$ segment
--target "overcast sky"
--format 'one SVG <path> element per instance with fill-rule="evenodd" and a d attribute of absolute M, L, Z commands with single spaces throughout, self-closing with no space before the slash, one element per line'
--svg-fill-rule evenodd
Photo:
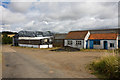
<path fill-rule="evenodd" d="M 74 30 L 83 30 L 94 29 L 113 28 L 117 28 L 118 24 L 118 2 L 86 2 L 88 1 L 80 2 L 41 2 L 40 0 L 36 0 L 36 2 L 28 2 L 25 0 L 21 0 L 24 2 L 13 2 L 11 1 L 2 3 L 0 7 L 0 12 L 2 12 L 0 15 L 0 20 L 1 30 L 6 30 L 15 31 L 26 30 L 45 31 L 64 32 L 66 32 Z"/>

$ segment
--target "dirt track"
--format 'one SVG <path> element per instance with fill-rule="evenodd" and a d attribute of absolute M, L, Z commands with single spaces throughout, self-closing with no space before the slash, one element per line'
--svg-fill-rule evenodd
<path fill-rule="evenodd" d="M 88 70 L 85 68 L 87 64 L 88 64 L 95 59 L 105 54 L 106 52 L 72 52 L 59 52 L 51 51 L 44 49 L 37 49 L 29 48 L 13 47 L 6 45 L 4 45 L 3 48 L 3 56 L 4 60 L 3 67 L 3 77 L 21 78 L 47 78 L 69 78 L 96 78 L 95 76 L 90 74 Z M 9 73 L 9 74 L 7 73 L 8 71 Z M 12 68 L 13 67 L 15 68 Z M 14 75 L 11 75 L 12 74 Z"/>

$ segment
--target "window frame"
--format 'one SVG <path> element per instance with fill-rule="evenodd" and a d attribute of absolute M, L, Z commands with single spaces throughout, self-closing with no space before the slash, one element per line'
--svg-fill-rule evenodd
<path fill-rule="evenodd" d="M 114 46 L 115 48 L 114 43 L 110 43 L 110 47 L 113 48 Z"/>
<path fill-rule="evenodd" d="M 72 40 L 67 40 L 67 45 L 72 45 L 73 44 Z"/>
<path fill-rule="evenodd" d="M 100 40 L 94 40 L 93 43 L 95 45 L 100 45 L 100 43 L 101 45 Z"/>
<path fill-rule="evenodd" d="M 76 45 L 82 45 L 82 41 L 78 40 L 76 40 Z"/>

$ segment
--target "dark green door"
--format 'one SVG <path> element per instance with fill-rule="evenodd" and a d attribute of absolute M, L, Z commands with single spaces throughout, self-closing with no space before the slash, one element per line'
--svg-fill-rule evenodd
<path fill-rule="evenodd" d="M 118 40 L 118 48 L 120 48 L 120 40 Z"/>
<path fill-rule="evenodd" d="M 107 41 L 104 41 L 104 49 L 108 49 L 108 48 L 107 45 L 108 47 Z"/>
<path fill-rule="evenodd" d="M 90 49 L 93 49 L 93 40 L 90 40 Z"/>

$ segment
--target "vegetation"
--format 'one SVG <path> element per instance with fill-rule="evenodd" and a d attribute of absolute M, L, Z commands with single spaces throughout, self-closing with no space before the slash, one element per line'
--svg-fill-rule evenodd
<path fill-rule="evenodd" d="M 93 72 L 99 75 L 99 74 L 102 75 L 100 74 L 104 75 L 102 77 L 104 76 L 104 78 L 108 78 L 109 80 L 115 78 L 120 78 L 120 56 L 116 55 L 115 56 L 111 55 L 102 57 L 99 59 L 95 61 L 90 64 L 90 69 L 94 71 Z"/>
<path fill-rule="evenodd" d="M 2 44 L 12 44 L 12 37 L 8 37 L 7 34 L 3 34 L 2 40 Z"/>
<path fill-rule="evenodd" d="M 80 51 L 87 52 L 108 52 L 108 50 L 102 49 L 80 49 Z"/>
<path fill-rule="evenodd" d="M 115 53 L 119 55 L 120 53 L 120 48 L 118 49 L 117 50 L 116 48 Z"/>

